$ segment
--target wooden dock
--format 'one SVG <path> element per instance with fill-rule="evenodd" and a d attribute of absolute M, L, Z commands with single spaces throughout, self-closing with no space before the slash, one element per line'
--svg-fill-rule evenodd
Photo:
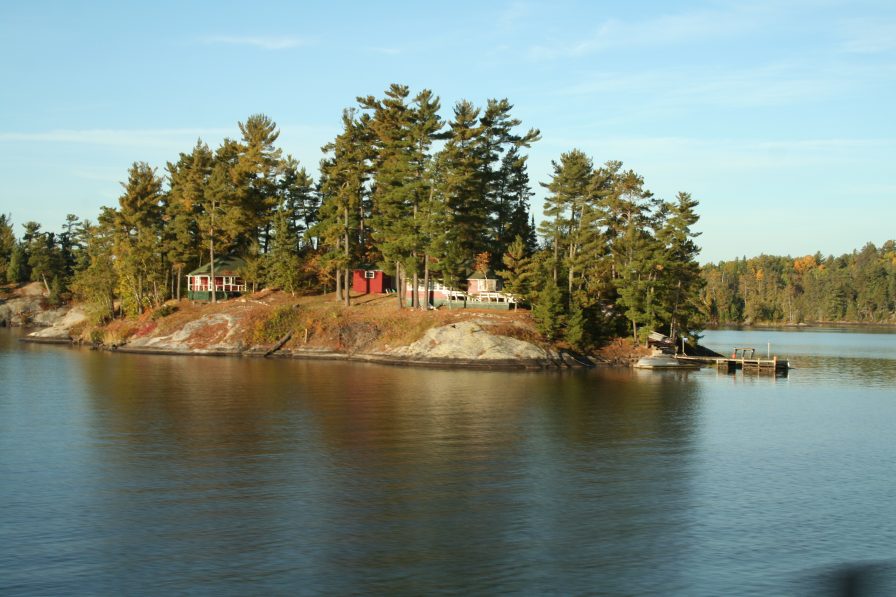
<path fill-rule="evenodd" d="M 714 365 L 720 370 L 733 373 L 737 370 L 776 374 L 785 373 L 789 370 L 789 361 L 785 359 L 779 359 L 776 355 L 765 358 L 756 357 L 754 348 L 735 348 L 731 357 L 706 357 L 677 355 L 676 359 L 688 362 Z"/>

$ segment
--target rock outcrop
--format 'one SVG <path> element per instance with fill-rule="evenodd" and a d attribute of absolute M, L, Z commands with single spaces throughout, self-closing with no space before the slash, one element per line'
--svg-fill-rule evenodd
<path fill-rule="evenodd" d="M 31 338 L 47 340 L 70 341 L 72 329 L 87 320 L 87 316 L 83 309 L 79 307 L 70 308 L 63 308 L 51 311 L 43 312 L 39 318 L 35 317 L 34 321 L 45 321 L 49 323 L 49 326 L 28 335 Z"/>
<path fill-rule="evenodd" d="M 205 315 L 187 323 L 179 329 L 168 335 L 151 335 L 131 337 L 126 346 L 126 350 L 206 354 L 241 353 L 245 348 L 241 340 L 240 318 L 222 312 Z"/>
<path fill-rule="evenodd" d="M 500 361 L 540 361 L 549 362 L 554 360 L 555 356 L 542 348 L 525 341 L 489 333 L 485 327 L 474 321 L 465 321 L 431 329 L 419 340 L 409 345 L 392 349 L 383 353 L 390 356 L 417 360 Z"/>
<path fill-rule="evenodd" d="M 32 283 L 16 289 L 8 299 L 0 303 L 0 326 L 21 326 L 56 327 L 67 315 L 71 311 L 68 306 L 49 308 L 44 297 L 44 286 L 40 283 Z M 67 324 L 66 330 L 71 328 L 77 321 Z M 62 334 L 63 330 L 58 328 L 54 333 Z"/>

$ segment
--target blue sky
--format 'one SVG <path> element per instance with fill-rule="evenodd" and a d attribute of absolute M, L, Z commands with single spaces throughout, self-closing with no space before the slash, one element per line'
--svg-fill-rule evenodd
<path fill-rule="evenodd" d="M 237 122 L 261 111 L 281 126 L 280 146 L 315 172 L 321 147 L 336 134 L 341 112 L 357 95 L 380 94 L 392 81 L 432 90 L 441 97 L 446 118 L 454 101 L 508 97 L 525 126 L 541 128 L 543 139 L 529 153 L 532 182 L 547 181 L 551 159 L 578 147 L 600 162 L 616 158 L 643 175 L 653 193 L 667 199 L 684 189 L 700 200 L 702 262 L 759 254 L 843 253 L 896 237 L 896 2 L 792 1 L 788 2 L 391 2 L 237 3 L 215 2 L 6 2 L 0 11 L 0 212 L 11 214 L 17 225 L 32 218 L 56 230 L 69 212 L 94 220 L 100 206 L 115 204 L 129 165 L 139 159 L 160 168 L 201 138 L 214 147 L 226 136 L 238 137 Z M 533 210 L 539 216 L 544 191 L 537 187 Z"/>

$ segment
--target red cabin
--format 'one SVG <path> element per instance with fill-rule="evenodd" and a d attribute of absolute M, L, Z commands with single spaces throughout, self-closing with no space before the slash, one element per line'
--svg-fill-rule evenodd
<path fill-rule="evenodd" d="M 382 294 L 387 292 L 394 291 L 393 279 L 383 271 L 379 269 L 354 269 L 352 279 L 352 289 L 356 292 L 366 294 Z"/>

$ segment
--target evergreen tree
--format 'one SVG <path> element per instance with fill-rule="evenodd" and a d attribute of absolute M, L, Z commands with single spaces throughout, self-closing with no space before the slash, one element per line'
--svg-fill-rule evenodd
<path fill-rule="evenodd" d="M 10 215 L 0 214 L 0 284 L 4 284 L 10 281 L 8 275 L 8 271 L 13 252 L 17 243 L 14 233 Z"/>
<path fill-rule="evenodd" d="M 203 212 L 205 194 L 211 174 L 214 157 L 206 144 L 199 139 L 190 154 L 180 153 L 177 163 L 167 163 L 169 191 L 163 198 L 163 218 L 166 222 L 163 238 L 163 252 L 172 269 L 175 284 L 171 295 L 180 300 L 182 293 L 182 283 L 185 269 L 194 265 L 201 261 L 201 243 L 202 235 L 199 229 L 199 225 Z"/>
<path fill-rule="evenodd" d="M 342 118 L 343 130 L 333 141 L 321 149 L 329 156 L 321 161 L 319 186 L 321 201 L 316 223 L 309 229 L 308 234 L 318 239 L 321 250 L 318 267 L 323 273 L 332 272 L 337 283 L 336 300 L 344 300 L 346 305 L 350 305 L 350 272 L 352 267 L 363 264 L 371 255 L 369 234 L 370 202 L 368 188 L 372 156 L 371 133 L 369 127 L 370 118 L 366 115 L 359 118 L 355 110 L 345 110 Z M 345 290 L 343 299 L 342 294 L 343 285 Z"/>
<path fill-rule="evenodd" d="M 284 201 L 276 213 L 274 220 L 274 232 L 271 249 L 265 256 L 266 265 L 265 272 L 268 285 L 295 294 L 300 282 L 300 262 L 298 253 L 300 241 L 288 204 Z"/>
<path fill-rule="evenodd" d="M 282 150 L 273 146 L 279 136 L 276 124 L 268 117 L 262 114 L 254 114 L 249 117 L 245 123 L 239 123 L 242 139 L 236 146 L 237 156 L 230 172 L 232 180 L 236 206 L 239 210 L 239 233 L 236 238 L 238 247 L 244 252 L 256 242 L 259 246 L 262 252 L 267 252 L 269 245 L 273 213 L 278 204 L 277 195 L 278 178 L 282 167 Z"/>
<path fill-rule="evenodd" d="M 162 211 L 161 207 L 162 181 L 156 174 L 154 169 L 144 162 L 135 162 L 129 170 L 128 182 L 122 184 L 125 190 L 119 199 L 119 207 L 115 215 L 115 228 L 114 263 L 119 280 L 119 291 L 126 309 L 132 313 L 142 313 L 149 305 L 161 303 L 165 291 L 164 282 L 165 266 L 159 251 L 159 243 Z"/>
<path fill-rule="evenodd" d="M 502 257 L 502 261 L 505 269 L 497 272 L 503 281 L 504 291 L 512 295 L 517 299 L 513 309 L 517 310 L 520 300 L 530 302 L 533 294 L 531 265 L 526 253 L 526 247 L 522 237 L 518 235 Z"/>
<path fill-rule="evenodd" d="M 434 253 L 440 256 L 443 275 L 451 286 L 465 278 L 472 265 L 473 256 L 487 250 L 490 246 L 489 233 L 491 206 L 488 195 L 482 191 L 488 187 L 488 181 L 485 177 L 487 170 L 487 154 L 484 150 L 483 127 L 479 121 L 480 111 L 465 99 L 454 106 L 454 119 L 449 124 L 449 137 L 439 157 L 439 176 L 441 187 L 438 191 L 444 202 L 444 211 L 447 234 L 444 245 Z"/>
<path fill-rule="evenodd" d="M 13 283 L 18 284 L 24 282 L 28 279 L 27 258 L 27 254 L 24 243 L 18 241 L 13 247 L 6 270 L 6 279 L 8 283 Z"/>
<path fill-rule="evenodd" d="M 542 224 L 541 231 L 550 241 L 553 253 L 551 275 L 554 283 L 560 283 L 560 271 L 566 271 L 567 292 L 571 296 L 576 275 L 577 257 L 584 241 L 584 230 L 582 226 L 582 217 L 589 204 L 590 194 L 590 187 L 593 171 L 592 160 L 579 150 L 573 150 L 560 156 L 560 163 L 552 162 L 553 174 L 550 182 L 543 185 L 550 193 L 545 200 L 545 219 Z"/>
<path fill-rule="evenodd" d="M 699 298 L 704 284 L 697 259 L 700 250 L 694 241 L 700 234 L 691 229 L 700 220 L 695 208 L 700 204 L 689 194 L 682 192 L 676 196 L 676 201 L 665 205 L 667 215 L 657 233 L 658 240 L 664 247 L 661 258 L 663 287 L 661 291 L 664 307 L 663 311 L 669 314 L 669 336 L 675 338 L 679 331 L 687 333 L 693 323 L 699 316 Z"/>
<path fill-rule="evenodd" d="M 65 223 L 62 232 L 59 236 L 59 247 L 61 263 L 61 276 L 59 277 L 60 285 L 63 289 L 67 287 L 73 275 L 80 258 L 79 253 L 84 250 L 80 242 L 78 231 L 81 223 L 76 215 L 72 214 L 67 214 Z"/>
<path fill-rule="evenodd" d="M 83 224 L 84 251 L 85 255 L 84 266 L 76 271 L 71 286 L 75 296 L 85 304 L 88 314 L 94 322 L 99 323 L 114 318 L 115 292 L 119 285 L 115 264 L 114 251 L 117 215 L 107 207 L 97 225 Z"/>
<path fill-rule="evenodd" d="M 531 129 L 521 136 L 514 133 L 514 129 L 520 125 L 521 121 L 511 116 L 512 104 L 506 99 L 492 99 L 488 101 L 480 119 L 481 129 L 481 153 L 480 166 L 483 170 L 479 178 L 482 188 L 481 192 L 487 203 L 491 230 L 489 235 L 495 256 L 503 254 L 516 235 L 524 233 L 524 227 L 528 222 L 528 199 L 531 194 L 528 184 L 528 175 L 526 171 L 526 156 L 521 153 L 541 138 L 538 129 Z"/>
<path fill-rule="evenodd" d="M 613 187 L 602 202 L 607 225 L 606 230 L 613 258 L 613 279 L 618 295 L 618 304 L 625 309 L 624 314 L 631 324 L 634 338 L 639 339 L 639 325 L 649 329 L 657 324 L 657 303 L 655 299 L 654 288 L 658 272 L 656 265 L 657 245 L 651 233 L 652 210 L 657 204 L 652 194 L 644 188 L 644 179 L 632 171 L 617 173 L 622 164 L 610 162 L 605 167 L 613 176 Z"/>
<path fill-rule="evenodd" d="M 433 240 L 432 218 L 432 205 L 435 195 L 435 160 L 432 150 L 434 141 L 442 138 L 441 130 L 444 124 L 438 114 L 440 107 L 440 100 L 429 90 L 423 90 L 414 99 L 410 134 L 413 142 L 411 153 L 411 159 L 414 172 L 412 209 L 414 226 L 409 266 L 412 272 L 413 306 L 421 306 L 418 294 L 418 279 L 421 257 L 423 264 L 423 286 L 426 293 L 425 306 L 429 306 L 430 268 L 432 257 L 429 251 Z"/>
<path fill-rule="evenodd" d="M 375 154 L 374 158 L 371 225 L 372 237 L 385 266 L 394 264 L 399 306 L 403 306 L 404 292 L 404 272 L 417 272 L 417 266 L 414 259 L 419 244 L 417 224 L 414 219 L 415 202 L 418 198 L 416 186 L 418 182 L 415 164 L 415 141 L 413 137 L 414 111 L 408 103 L 409 91 L 407 86 L 394 84 L 385 93 L 385 97 L 381 101 L 371 97 L 359 98 L 360 105 L 371 113 L 369 125 L 373 135 Z"/>
<path fill-rule="evenodd" d="M 40 282 L 44 285 L 47 295 L 51 295 L 51 283 L 55 278 L 64 276 L 61 257 L 55 234 L 50 232 L 37 232 L 32 236 L 28 246 L 28 265 L 31 281 Z"/>
<path fill-rule="evenodd" d="M 532 316 L 540 332 L 549 340 L 554 340 L 560 337 L 566 319 L 562 292 L 552 278 L 548 277 L 542 289 L 538 292 L 532 312 Z"/>

